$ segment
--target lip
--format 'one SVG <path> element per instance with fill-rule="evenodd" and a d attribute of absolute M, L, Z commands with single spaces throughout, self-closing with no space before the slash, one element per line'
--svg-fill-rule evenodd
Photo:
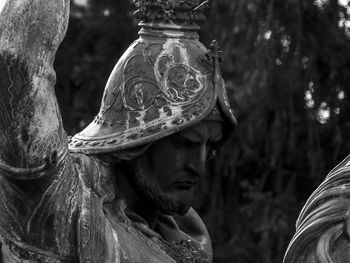
<path fill-rule="evenodd" d="M 177 188 L 183 190 L 188 190 L 196 186 L 197 185 L 197 181 L 195 180 L 184 180 L 182 181 L 178 181 L 172 184 L 172 187 Z"/>

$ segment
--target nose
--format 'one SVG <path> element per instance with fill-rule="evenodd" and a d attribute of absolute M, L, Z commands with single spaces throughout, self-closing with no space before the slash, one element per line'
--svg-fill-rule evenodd
<path fill-rule="evenodd" d="M 206 144 L 197 144 L 199 145 L 194 145 L 192 149 L 187 151 L 187 163 L 186 168 L 188 169 L 198 177 L 202 177 L 204 175 L 206 166 L 204 165 L 206 164 L 207 148 Z"/>

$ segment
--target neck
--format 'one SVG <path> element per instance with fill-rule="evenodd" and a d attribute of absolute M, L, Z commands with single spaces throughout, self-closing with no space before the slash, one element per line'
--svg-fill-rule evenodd
<path fill-rule="evenodd" d="M 126 200 L 127 206 L 127 210 L 135 213 L 143 218 L 147 223 L 151 229 L 154 229 L 157 220 L 159 215 L 159 210 L 154 207 L 154 205 L 149 202 L 144 196 L 140 195 L 131 182 L 129 173 L 133 171 L 127 171 L 126 172 L 124 168 L 123 171 L 119 171 L 117 178 L 117 186 L 120 192 L 122 197 Z"/>

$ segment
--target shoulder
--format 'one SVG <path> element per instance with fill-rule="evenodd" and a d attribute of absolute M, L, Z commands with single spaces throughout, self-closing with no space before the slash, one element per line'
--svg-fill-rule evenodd
<path fill-rule="evenodd" d="M 200 217 L 194 209 L 190 207 L 190 209 L 185 215 L 179 216 L 181 215 L 168 216 L 162 215 L 159 220 L 158 225 L 158 229 L 162 236 L 169 240 L 173 240 L 177 242 L 184 240 L 191 240 L 200 249 L 206 253 L 209 258 L 209 262 L 211 262 L 213 255 L 211 240 L 207 229 L 204 223 Z"/>
<path fill-rule="evenodd" d="M 107 164 L 103 162 L 98 158 L 94 155 L 88 155 L 76 153 L 71 153 L 71 156 L 76 168 L 80 180 L 83 188 L 89 189 L 95 194 L 99 197 L 105 200 L 113 200 L 115 196 L 115 182 L 116 178 L 115 174 L 114 167 Z"/>
<path fill-rule="evenodd" d="M 208 231 L 203 221 L 196 211 L 192 208 L 190 208 L 190 210 L 184 215 L 183 216 L 175 215 L 174 218 L 180 229 L 192 237 L 196 239 L 202 243 L 200 244 L 205 244 L 210 246 L 211 247 L 211 242 Z"/>

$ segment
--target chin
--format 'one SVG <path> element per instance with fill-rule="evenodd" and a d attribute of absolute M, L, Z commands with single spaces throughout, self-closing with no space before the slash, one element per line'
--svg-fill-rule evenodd
<path fill-rule="evenodd" d="M 147 180 L 140 172 L 136 169 L 135 177 L 131 177 L 133 184 L 136 188 L 139 194 L 147 200 L 149 204 L 155 206 L 158 210 L 164 214 L 169 215 L 173 215 L 177 214 L 179 215 L 183 215 L 187 213 L 191 206 L 192 201 L 193 197 L 193 189 L 183 190 L 177 189 L 173 189 L 169 191 L 165 191 L 156 185 Z"/>
<path fill-rule="evenodd" d="M 191 206 L 190 204 L 184 204 L 168 205 L 170 204 L 164 205 L 163 204 L 158 206 L 160 212 L 167 215 L 184 215 L 187 213 Z"/>
<path fill-rule="evenodd" d="M 159 210 L 163 213 L 167 215 L 175 215 L 173 214 L 183 215 L 187 213 L 191 206 L 192 202 L 192 198 L 190 199 L 184 199 L 184 196 L 178 197 L 180 196 L 175 196 L 172 194 L 161 193 L 155 201 L 157 205 Z"/>
<path fill-rule="evenodd" d="M 181 195 L 182 196 L 177 195 L 169 194 L 171 195 L 164 194 L 163 197 L 164 197 L 163 201 L 166 201 L 160 204 L 161 209 L 160 209 L 163 213 L 168 212 L 164 214 L 172 215 L 176 214 L 181 215 L 183 215 L 187 213 L 191 206 L 192 202 L 192 195 L 189 196 L 185 194 Z"/>
<path fill-rule="evenodd" d="M 188 212 L 191 207 L 191 204 L 187 204 L 183 206 L 182 205 L 181 210 L 180 208 L 176 214 L 180 215 L 184 215 Z"/>

